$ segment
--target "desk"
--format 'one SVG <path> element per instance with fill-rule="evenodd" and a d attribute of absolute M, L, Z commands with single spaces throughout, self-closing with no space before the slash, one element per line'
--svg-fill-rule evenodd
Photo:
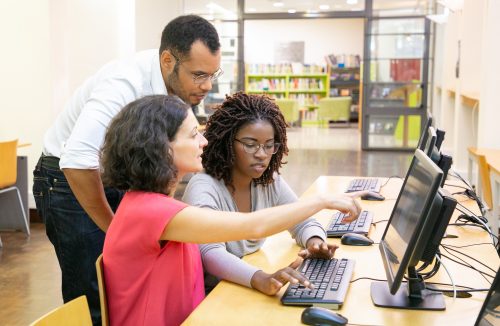
<path fill-rule="evenodd" d="M 188 318 L 183 325 L 301 325 L 300 318 L 303 307 L 281 306 L 280 299 L 286 287 L 273 297 L 267 296 L 255 290 L 223 281 L 217 286 Z M 487 293 L 474 293 L 471 299 L 454 299 L 445 297 L 446 311 L 434 312 L 379 308 L 373 305 L 370 295 L 371 280 L 360 280 L 351 284 L 345 303 L 339 312 L 348 318 L 350 323 L 366 325 L 473 325 Z M 261 250 L 244 258 L 248 262 L 257 266 L 268 272 L 272 272 L 291 263 L 295 258 L 299 249 L 286 231 L 268 238 Z M 328 241 L 340 245 L 335 257 L 345 257 L 357 260 L 352 278 L 367 277 L 386 279 L 385 273 L 377 245 L 365 247 L 342 246 L 337 238 Z M 381 192 L 387 198 L 383 202 L 363 202 L 363 208 L 373 212 L 375 221 L 388 219 L 402 184 L 400 179 L 391 179 Z M 476 272 L 443 259 L 456 284 L 480 288 L 490 288 L 489 284 Z M 323 176 L 318 178 L 302 197 L 327 192 L 341 193 L 346 188 L 352 177 L 331 177 Z M 446 244 L 461 245 L 492 241 L 487 234 L 477 228 L 449 227 L 448 232 L 460 236 L 456 239 L 444 239 Z M 496 269 L 499 264 L 497 255 L 492 245 L 482 245 L 460 249 Z M 371 228 L 369 236 L 377 242 L 381 239 L 386 223 L 382 222 Z M 334 211 L 324 210 L 314 215 L 325 227 Z M 442 267 L 432 281 L 450 282 L 446 273 Z"/>
<path fill-rule="evenodd" d="M 491 183 L 492 195 L 492 209 L 491 216 L 488 217 L 491 222 L 493 230 L 499 230 L 500 204 L 500 150 L 497 150 L 497 155 L 493 155 L 487 158 L 487 162 L 489 167 L 489 174 Z"/>

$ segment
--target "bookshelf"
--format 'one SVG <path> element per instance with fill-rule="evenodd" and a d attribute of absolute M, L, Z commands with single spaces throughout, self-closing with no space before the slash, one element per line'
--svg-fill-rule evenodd
<path fill-rule="evenodd" d="M 297 99 L 302 115 L 302 123 L 307 124 L 314 124 L 316 121 L 315 109 L 317 108 L 319 99 L 328 96 L 330 83 L 328 74 L 324 72 L 325 68 L 320 66 L 304 66 L 300 73 L 292 73 L 292 66 L 274 65 L 265 65 L 263 69 L 261 66 L 251 68 L 247 67 L 250 72 L 245 75 L 245 89 L 248 94 L 267 94 L 274 98 L 286 98 Z"/>
<path fill-rule="evenodd" d="M 332 97 L 345 96 L 349 96 L 352 98 L 352 102 L 350 116 L 350 120 L 353 122 L 358 121 L 359 113 L 360 84 L 360 67 L 340 67 L 330 67 L 330 77 L 329 75 L 330 87 L 329 96 Z"/>

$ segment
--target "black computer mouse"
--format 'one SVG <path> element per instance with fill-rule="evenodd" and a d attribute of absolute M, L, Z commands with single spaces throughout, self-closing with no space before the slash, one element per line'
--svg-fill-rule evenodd
<path fill-rule="evenodd" d="M 373 240 L 361 234 L 353 233 L 345 233 L 341 238 L 341 243 L 345 245 L 364 246 L 368 246 L 373 244 L 374 242 Z"/>
<path fill-rule="evenodd" d="M 328 309 L 320 307 L 309 307 L 303 310 L 301 318 L 301 322 L 307 325 L 346 325 L 349 320 L 345 317 Z"/>
<path fill-rule="evenodd" d="M 385 200 L 385 197 L 380 194 L 381 193 L 373 192 L 368 192 L 368 193 L 362 196 L 361 197 L 362 200 L 375 201 L 381 201 Z"/>

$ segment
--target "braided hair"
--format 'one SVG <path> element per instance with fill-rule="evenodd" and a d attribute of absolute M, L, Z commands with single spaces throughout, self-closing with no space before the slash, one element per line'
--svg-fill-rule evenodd
<path fill-rule="evenodd" d="M 223 179 L 226 185 L 232 186 L 232 169 L 235 162 L 234 144 L 234 140 L 237 133 L 243 126 L 260 121 L 268 121 L 273 127 L 275 135 L 274 141 L 281 144 L 278 150 L 272 157 L 268 167 L 260 178 L 253 180 L 258 184 L 267 185 L 273 183 L 273 173 L 279 173 L 280 166 L 287 163 L 282 161 L 283 156 L 288 154 L 286 130 L 287 125 L 281 112 L 273 99 L 265 95 L 251 95 L 239 92 L 231 96 L 227 95 L 225 100 L 208 120 L 204 136 L 208 140 L 208 144 L 205 148 L 202 155 L 202 163 L 207 174 L 219 180 Z"/>

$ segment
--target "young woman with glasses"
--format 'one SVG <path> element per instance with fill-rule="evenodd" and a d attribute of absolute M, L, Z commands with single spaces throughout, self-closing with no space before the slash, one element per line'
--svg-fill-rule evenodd
<path fill-rule="evenodd" d="M 202 155 L 202 161 L 205 171 L 192 177 L 184 193 L 183 201 L 191 205 L 222 211 L 243 212 L 252 212 L 267 208 L 297 202 L 297 197 L 279 173 L 283 158 L 288 152 L 286 130 L 286 123 L 278 107 L 272 99 L 266 96 L 237 93 L 228 97 L 209 119 L 204 136 L 209 141 Z M 325 243 L 326 235 L 321 225 L 315 219 L 309 219 L 290 228 L 289 232 L 299 245 L 305 249 L 300 252 L 298 259 L 288 266 L 270 274 L 264 272 L 240 259 L 245 255 L 255 252 L 263 245 L 265 238 L 207 244 L 200 245 L 205 273 L 205 286 L 208 293 L 222 279 L 256 289 L 268 295 L 274 295 L 297 273 L 295 269 L 299 266 L 303 258 L 312 256 L 327 258 L 332 258 L 337 247 Z"/>
<path fill-rule="evenodd" d="M 361 210 L 351 194 L 330 195 L 326 194 L 277 208 L 270 208 L 246 214 L 231 212 L 221 212 L 190 206 L 171 197 L 178 182 L 185 174 L 202 171 L 202 161 L 200 157 L 208 141 L 199 133 L 197 120 L 187 104 L 173 96 L 154 95 L 142 98 L 129 104 L 118 113 L 109 126 L 101 152 L 102 178 L 105 185 L 127 191 L 107 231 L 103 251 L 103 263 L 110 325 L 180 325 L 204 297 L 204 283 L 201 256 L 196 243 L 205 243 L 264 237 L 288 228 L 324 208 L 335 209 L 350 213 L 354 220 Z M 287 281 L 309 285 L 308 281 L 299 274 L 287 275 Z M 257 146 L 257 156 L 263 157 L 261 146 Z M 264 151 L 275 152 L 274 148 L 264 147 Z M 245 134 L 241 139 L 246 142 Z"/>

